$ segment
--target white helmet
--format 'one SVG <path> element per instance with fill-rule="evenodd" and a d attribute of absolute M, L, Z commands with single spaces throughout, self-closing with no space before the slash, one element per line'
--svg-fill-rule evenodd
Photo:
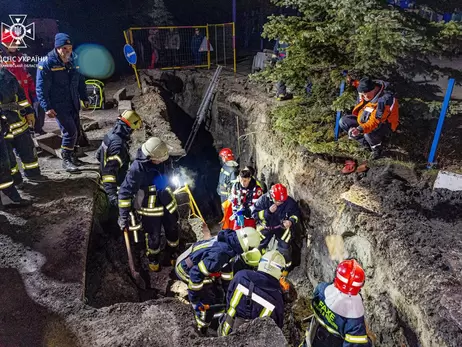
<path fill-rule="evenodd" d="M 169 155 L 167 145 L 160 139 L 156 137 L 151 137 L 142 145 L 141 149 L 143 154 L 152 160 L 154 160 L 162 162 L 168 159 Z"/>
<path fill-rule="evenodd" d="M 235 231 L 237 235 L 240 244 L 243 250 L 243 253 L 247 252 L 252 249 L 258 247 L 260 243 L 260 234 L 255 228 L 251 227 L 246 227 Z"/>
<path fill-rule="evenodd" d="M 258 271 L 266 273 L 270 275 L 279 280 L 282 274 L 283 269 L 285 268 L 286 264 L 284 257 L 280 252 L 276 250 L 271 250 L 273 251 L 269 251 L 263 255 L 258 266 Z"/>
<path fill-rule="evenodd" d="M 255 248 L 251 250 L 242 254 L 242 258 L 244 262 L 248 265 L 252 267 L 257 267 L 259 263 L 262 256 L 260 250 L 259 252 L 258 248 Z"/>

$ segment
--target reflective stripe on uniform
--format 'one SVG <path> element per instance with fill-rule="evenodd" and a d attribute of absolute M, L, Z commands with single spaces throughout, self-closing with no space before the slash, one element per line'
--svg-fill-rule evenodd
<path fill-rule="evenodd" d="M 198 283 L 194 283 L 190 280 L 189 279 L 188 285 L 188 289 L 195 291 L 198 291 L 202 289 L 203 287 L 203 282 Z"/>
<path fill-rule="evenodd" d="M 60 71 L 65 70 L 65 67 L 55 67 L 51 68 L 51 71 Z"/>
<path fill-rule="evenodd" d="M 116 177 L 113 175 L 103 175 L 102 178 L 102 182 L 105 183 L 116 183 Z"/>
<path fill-rule="evenodd" d="M 200 261 L 198 265 L 199 269 L 203 275 L 204 274 L 205 276 L 209 276 L 210 274 L 205 265 L 203 261 Z"/>
<path fill-rule="evenodd" d="M 156 192 L 156 186 L 154 185 L 150 186 L 148 188 L 149 193 L 150 192 Z"/>
<path fill-rule="evenodd" d="M 13 130 L 19 128 L 28 122 L 27 121 L 25 118 L 24 119 L 23 117 L 21 121 L 10 124 L 10 130 Z"/>
<path fill-rule="evenodd" d="M 335 330 L 327 325 L 318 315 L 314 309 L 313 311 L 314 315 L 319 323 L 327 330 L 332 334 L 343 338 L 340 334 L 340 333 Z"/>
<path fill-rule="evenodd" d="M 367 335 L 356 336 L 347 334 L 345 336 L 345 341 L 350 342 L 348 343 L 366 344 L 368 343 L 368 339 Z"/>
<path fill-rule="evenodd" d="M 137 210 L 138 214 L 145 216 L 152 217 L 162 217 L 164 215 L 163 210 L 159 212 L 149 212 L 141 210 Z"/>
<path fill-rule="evenodd" d="M 251 300 L 256 302 L 262 306 L 269 312 L 269 316 L 273 311 L 276 305 L 271 304 L 271 303 L 260 296 L 258 294 L 252 293 L 251 297 L 250 298 Z M 249 295 L 249 291 L 248 288 L 244 287 L 243 285 L 239 284 L 236 289 L 238 291 L 247 296 Z M 262 313 L 260 315 L 262 318 Z"/>
<path fill-rule="evenodd" d="M 288 218 L 290 219 L 294 219 L 296 224 L 297 223 L 298 223 L 299 220 L 297 216 L 295 215 L 293 215 Z"/>
<path fill-rule="evenodd" d="M 179 239 L 175 241 L 169 241 L 167 238 L 167 242 L 168 246 L 174 248 L 172 247 L 177 247 L 179 244 Z"/>
<path fill-rule="evenodd" d="M 190 282 L 189 281 L 189 276 L 183 269 L 181 265 L 181 262 L 177 262 L 176 271 L 178 276 L 186 283 Z"/>
<path fill-rule="evenodd" d="M 0 184 L 0 190 L 5 189 L 13 185 L 14 181 L 12 180 L 9 182 L 8 182 Z"/>
<path fill-rule="evenodd" d="M 197 324 L 199 328 L 202 328 L 207 326 L 210 325 L 200 319 L 197 315 L 195 315 L 195 319 Z"/>
<path fill-rule="evenodd" d="M 258 212 L 258 218 L 262 221 L 264 222 L 265 221 L 264 214 L 264 210 L 262 210 Z"/>
<path fill-rule="evenodd" d="M 221 276 L 221 277 L 223 280 L 230 281 L 233 279 L 233 272 L 227 273 L 223 273 L 222 271 Z"/>
<path fill-rule="evenodd" d="M 115 156 L 111 156 L 107 158 L 106 162 L 113 160 L 115 160 L 119 162 L 120 167 L 124 166 L 123 165 L 123 162 L 121 158 L 117 155 L 113 155 Z"/>
<path fill-rule="evenodd" d="M 119 200 L 119 205 L 118 203 L 119 208 L 127 208 L 131 207 L 131 200 L 127 199 L 128 200 Z"/>
<path fill-rule="evenodd" d="M 19 135 L 23 133 L 29 129 L 29 126 L 26 122 L 26 124 L 19 128 L 12 130 L 11 132 L 13 136 Z"/>
<path fill-rule="evenodd" d="M 11 174 L 14 175 L 19 172 L 18 164 L 17 164 L 12 168 L 11 169 Z"/>
<path fill-rule="evenodd" d="M 67 150 L 72 151 L 75 149 L 73 148 L 67 147 L 62 145 L 61 148 Z"/>
<path fill-rule="evenodd" d="M 22 107 L 29 107 L 31 106 L 27 99 L 24 100 L 19 102 L 18 101 L 18 105 Z"/>
<path fill-rule="evenodd" d="M 214 238 L 210 240 L 197 246 L 193 248 L 191 253 L 195 252 L 200 249 L 210 247 L 213 245 L 216 240 L 215 238 Z"/>
<path fill-rule="evenodd" d="M 149 195 L 148 200 L 148 208 L 152 209 L 153 208 L 155 207 L 156 197 L 156 195 Z"/>
<path fill-rule="evenodd" d="M 33 169 L 38 168 L 39 167 L 39 163 L 37 160 L 36 162 L 28 163 L 23 163 L 22 165 L 24 170 Z"/>
<path fill-rule="evenodd" d="M 223 173 L 228 176 L 230 176 L 230 173 L 222 168 L 221 171 Z"/>
<path fill-rule="evenodd" d="M 287 243 L 289 243 L 289 242 L 291 238 L 291 233 L 290 228 L 287 228 L 284 233 L 281 239 L 283 241 Z"/>
<path fill-rule="evenodd" d="M 168 213 L 173 214 L 173 212 L 175 212 L 178 206 L 175 197 L 166 207 L 166 209 L 170 212 Z"/>

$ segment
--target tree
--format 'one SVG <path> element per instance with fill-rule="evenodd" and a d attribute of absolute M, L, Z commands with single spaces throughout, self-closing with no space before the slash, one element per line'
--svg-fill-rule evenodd
<path fill-rule="evenodd" d="M 264 28 L 263 36 L 270 39 L 279 39 L 289 43 L 288 54 L 285 59 L 259 74 L 256 78 L 271 81 L 284 80 L 295 92 L 303 93 L 308 79 L 313 85 L 312 92 L 302 106 L 298 103 L 291 102 L 285 106 L 303 112 L 305 121 L 301 121 L 290 137 L 299 139 L 293 142 L 311 145 L 330 142 L 333 138 L 333 131 L 319 131 L 327 124 L 331 129 L 335 110 L 350 110 L 356 100 L 354 90 L 347 90 L 342 97 L 338 98 L 339 82 L 343 79 L 342 72 L 346 70 L 354 77 L 366 75 L 392 82 L 405 108 L 407 99 L 412 99 L 413 104 L 417 99 L 434 100 L 437 89 L 415 83 L 416 76 L 427 76 L 433 79 L 450 75 L 460 77 L 460 72 L 452 69 L 442 68 L 432 63 L 431 57 L 452 58 L 461 55 L 462 31 L 461 25 L 455 22 L 443 23 L 430 22 L 414 12 L 407 12 L 387 4 L 381 0 L 273 0 L 276 5 L 293 7 L 299 12 L 297 16 L 271 16 Z M 281 119 L 278 115 L 293 113 L 279 110 L 275 114 L 274 123 L 277 128 L 281 126 Z M 317 134 L 316 138 L 310 134 Z"/>

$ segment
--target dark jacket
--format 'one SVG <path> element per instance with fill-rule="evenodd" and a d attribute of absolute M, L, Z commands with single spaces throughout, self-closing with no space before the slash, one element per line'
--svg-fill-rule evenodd
<path fill-rule="evenodd" d="M 321 332 L 316 332 L 315 341 L 320 338 L 324 344 L 334 347 L 371 347 L 372 345 L 367 336 L 364 315 L 364 308 L 361 296 L 359 295 L 350 296 L 339 291 L 333 284 L 325 283 L 320 283 L 315 289 L 312 301 L 312 307 L 315 317 L 320 324 L 317 329 L 321 329 Z"/>
<path fill-rule="evenodd" d="M 120 188 L 118 197 L 119 199 L 119 216 L 128 221 L 129 213 L 132 209 L 136 210 L 139 215 L 150 217 L 162 217 L 164 214 L 164 207 L 171 214 L 177 210 L 177 203 L 171 189 L 168 185 L 167 177 L 164 174 L 164 166 L 153 164 L 142 152 L 139 148 L 135 161 L 131 165 L 127 174 Z"/>
<path fill-rule="evenodd" d="M 222 201 L 228 199 L 232 184 L 236 182 L 238 175 L 238 166 L 232 166 L 228 165 L 232 162 L 225 162 L 222 166 L 220 173 L 218 185 L 217 190 L 218 195 L 222 198 Z"/>
<path fill-rule="evenodd" d="M 10 129 L 9 133 L 4 138 L 11 139 L 16 136 L 18 136 L 27 131 L 29 128 L 25 115 L 30 114 L 34 114 L 34 111 L 27 99 L 23 89 L 20 86 L 17 80 L 11 72 L 4 68 L 0 70 L 0 112 L 2 117 L 9 125 Z"/>
<path fill-rule="evenodd" d="M 116 202 L 118 198 L 117 188 L 123 183 L 129 167 L 130 160 L 128 140 L 129 142 L 132 130 L 129 126 L 120 120 L 118 120 L 114 128 L 107 134 L 106 134 L 100 147 L 97 153 L 97 158 L 100 163 L 100 167 L 101 177 L 105 190 L 108 195 L 111 202 Z"/>
<path fill-rule="evenodd" d="M 283 293 L 282 293 L 279 281 L 270 275 L 263 272 L 248 270 L 242 270 L 235 275 L 228 288 L 227 297 L 227 315 L 234 313 L 230 308 L 232 305 L 236 312 L 234 318 L 239 317 L 243 319 L 253 319 L 264 316 L 270 316 L 282 330 L 283 325 L 284 309 Z M 250 290 L 253 291 L 250 299 L 248 294 Z"/>
<path fill-rule="evenodd" d="M 268 210 L 274 203 L 269 192 L 259 198 L 253 207 L 252 212 L 252 217 L 260 224 L 269 227 L 275 227 L 281 225 L 283 220 L 290 220 L 294 226 L 298 221 L 300 217 L 300 211 L 297 202 L 293 198 L 289 196 L 285 202 L 277 208 L 276 213 L 272 213 Z"/>
<path fill-rule="evenodd" d="M 84 101 L 88 101 L 84 78 L 79 72 L 79 67 L 73 58 L 66 64 L 62 62 L 56 50 L 52 50 L 43 61 L 39 63 L 37 72 L 36 89 L 38 99 L 42 108 L 46 111 L 53 109 L 58 113 L 80 112 L 80 100 Z"/>
<path fill-rule="evenodd" d="M 179 257 L 176 271 L 179 278 L 188 283 L 188 295 L 191 302 L 196 304 L 200 299 L 200 292 L 204 285 L 212 282 L 213 273 L 220 277 L 225 288 L 226 289 L 232 278 L 232 259 L 243 252 L 242 248 L 239 242 L 236 232 L 230 229 L 226 229 L 219 232 L 217 236 L 209 240 L 197 242 L 189 249 Z"/>
<path fill-rule="evenodd" d="M 202 42 L 204 38 L 204 36 L 202 35 L 194 35 L 191 40 L 191 49 L 193 53 L 198 53 L 201 46 Z"/>

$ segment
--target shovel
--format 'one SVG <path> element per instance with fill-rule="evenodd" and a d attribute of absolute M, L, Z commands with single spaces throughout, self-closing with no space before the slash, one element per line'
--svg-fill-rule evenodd
<path fill-rule="evenodd" d="M 140 273 L 135 270 L 134 262 L 132 253 L 131 248 L 128 231 L 127 229 L 124 229 L 124 236 L 128 255 L 128 259 L 130 271 L 131 275 L 135 282 L 138 287 L 142 289 L 146 289 L 146 284 L 142 277 L 141 277 Z"/>

